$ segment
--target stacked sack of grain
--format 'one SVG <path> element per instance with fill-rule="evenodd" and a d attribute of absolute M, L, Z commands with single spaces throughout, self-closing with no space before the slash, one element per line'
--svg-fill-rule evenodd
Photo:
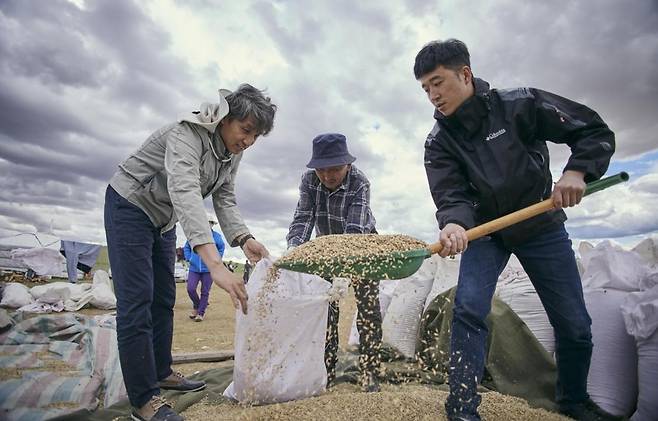
<path fill-rule="evenodd" d="M 437 267 L 434 277 L 431 289 L 426 299 L 424 307 L 425 310 L 436 297 L 441 294 L 457 285 L 459 273 L 460 261 L 460 255 L 453 257 L 441 258 L 437 253 L 431 257 L 436 261 Z"/>
<path fill-rule="evenodd" d="M 588 379 L 588 392 L 593 400 L 611 414 L 622 416 L 630 416 L 637 404 L 638 416 L 633 419 L 644 419 L 641 414 L 646 412 L 646 405 L 652 403 L 648 401 L 643 404 L 637 403 L 638 391 L 638 350 L 643 349 L 647 339 L 644 334 L 639 334 L 640 329 L 627 329 L 629 324 L 624 319 L 622 308 L 626 307 L 629 313 L 638 312 L 642 301 L 652 298 L 641 294 L 641 285 L 646 282 L 651 273 L 651 268 L 647 261 L 637 252 L 626 250 L 622 247 L 609 241 L 604 241 L 593 247 L 588 244 L 581 244 L 579 249 L 583 271 L 582 279 L 585 301 L 592 320 L 592 341 L 594 346 Z M 638 322 L 645 328 L 646 320 Z M 658 413 L 658 408 L 652 414 Z"/>
<path fill-rule="evenodd" d="M 545 310 L 533 285 L 529 277 L 516 257 L 517 256 L 511 255 L 508 264 L 500 275 L 496 291 L 496 295 L 504 302 L 521 318 L 544 348 L 549 354 L 553 354 L 555 350 L 555 342 L 554 331 L 546 314 Z"/>
<path fill-rule="evenodd" d="M 437 261 L 433 258 L 427 258 L 423 263 L 419 270 L 410 277 L 400 280 L 395 289 L 386 313 L 382 323 L 383 343 L 392 347 L 408 358 L 413 358 L 415 354 L 416 342 L 422 314 L 427 296 L 431 290 L 437 268 Z"/>
<path fill-rule="evenodd" d="M 636 409 L 631 418 L 634 421 L 642 421 L 656 419 L 658 411 L 658 370 L 658 238 L 649 238 L 637 245 L 633 250 L 639 254 L 649 267 L 647 273 L 639 282 L 640 291 L 629 293 L 621 306 L 621 310 L 627 332 L 634 338 L 637 354 L 638 393 Z"/>

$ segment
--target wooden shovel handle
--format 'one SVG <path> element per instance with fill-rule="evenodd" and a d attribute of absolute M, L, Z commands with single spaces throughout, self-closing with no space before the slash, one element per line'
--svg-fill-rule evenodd
<path fill-rule="evenodd" d="M 505 228 L 548 211 L 554 209 L 552 198 L 548 198 L 540 202 L 480 225 L 466 231 L 469 242 Z M 428 248 L 431 254 L 439 253 L 443 247 L 439 241 L 430 245 Z"/>

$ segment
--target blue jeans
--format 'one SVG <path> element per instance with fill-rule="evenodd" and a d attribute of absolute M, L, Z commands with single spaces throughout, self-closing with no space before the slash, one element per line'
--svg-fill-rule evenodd
<path fill-rule="evenodd" d="M 462 415 L 478 419 L 477 408 L 481 400 L 476 389 L 483 376 L 488 329 L 485 320 L 491 309 L 491 303 L 498 278 L 508 261 L 512 252 L 517 256 L 535 288 L 544 307 L 555 334 L 557 373 L 556 401 L 560 408 L 567 408 L 587 399 L 586 384 L 592 350 L 590 319 L 585 306 L 580 278 L 570 240 L 562 224 L 559 228 L 541 234 L 519 246 L 508 249 L 496 237 L 487 237 L 471 242 L 462 257 L 453 313 L 449 380 L 450 394 L 445 405 L 448 416 Z"/>
<path fill-rule="evenodd" d="M 176 293 L 174 274 L 176 239 L 175 228 L 161 235 L 159 228 L 154 226 L 146 214 L 117 193 L 112 187 L 108 186 L 105 198 L 104 218 L 109 257 L 115 293 L 117 298 L 117 335 L 120 360 L 124 381 L 130 402 L 137 409 L 147 403 L 151 397 L 160 393 L 157 382 L 171 375 L 171 349 L 173 333 L 173 311 Z"/>

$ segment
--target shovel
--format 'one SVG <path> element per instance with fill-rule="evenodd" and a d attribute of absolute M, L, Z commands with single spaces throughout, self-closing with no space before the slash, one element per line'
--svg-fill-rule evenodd
<path fill-rule="evenodd" d="M 293 271 L 313 274 L 325 277 L 349 277 L 357 279 L 400 279 L 408 277 L 415 273 L 420 267 L 425 259 L 436 253 L 440 252 L 443 247 L 439 241 L 424 248 L 401 252 L 394 252 L 383 255 L 371 256 L 337 256 L 332 261 L 312 262 L 275 262 L 276 267 Z M 548 211 L 554 209 L 551 197 L 540 202 L 473 228 L 466 231 L 469 242 L 533 217 Z M 584 196 L 591 194 L 628 180 L 629 176 L 625 171 L 587 184 Z"/>

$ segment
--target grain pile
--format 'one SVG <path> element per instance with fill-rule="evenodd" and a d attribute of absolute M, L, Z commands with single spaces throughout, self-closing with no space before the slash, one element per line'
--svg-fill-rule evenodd
<path fill-rule="evenodd" d="M 319 419 L 328 420 L 369 420 L 373 419 L 398 421 L 402 419 L 407 420 L 447 420 L 443 406 L 448 392 L 420 385 L 385 385 L 380 393 L 361 393 L 355 384 L 339 384 L 329 392 L 317 397 L 285 403 L 261 406 L 247 407 L 227 402 L 213 402 L 205 399 L 189 408 L 181 414 L 189 421 L 226 420 L 311 420 Z M 569 419 L 542 409 L 531 408 L 524 400 L 494 392 L 483 393 L 483 399 L 479 411 L 484 420 L 534 421 L 565 421 Z"/>
<path fill-rule="evenodd" d="M 335 277 L 363 278 L 367 276 L 359 276 L 359 272 L 364 273 L 378 271 L 382 268 L 393 268 L 401 263 L 395 259 L 395 254 L 407 251 L 426 248 L 427 244 L 412 237 L 404 235 L 350 234 L 342 234 L 338 235 L 327 235 L 316 238 L 297 247 L 277 261 L 275 265 L 297 263 L 314 267 L 313 273 L 321 273 Z"/>

